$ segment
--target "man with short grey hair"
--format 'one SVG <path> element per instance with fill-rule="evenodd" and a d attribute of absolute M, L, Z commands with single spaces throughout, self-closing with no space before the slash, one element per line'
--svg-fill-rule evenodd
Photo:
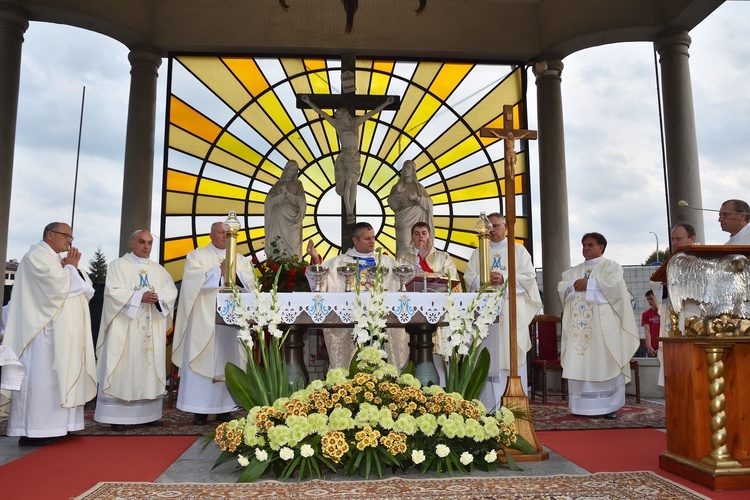
<path fill-rule="evenodd" d="M 720 223 L 722 231 L 730 233 L 730 239 L 724 244 L 729 245 L 750 245 L 750 207 L 746 201 L 735 199 L 731 199 L 724 202 L 720 207 L 718 222 Z"/>
<path fill-rule="evenodd" d="M 108 267 L 105 285 L 102 318 L 97 346 L 97 356 L 100 381 L 94 419 L 99 422 L 111 424 L 113 431 L 124 431 L 126 425 L 145 424 L 152 426 L 161 426 L 162 410 L 162 397 L 166 388 L 166 332 L 171 327 L 174 304 L 177 296 L 177 290 L 169 273 L 161 265 L 149 259 L 153 243 L 153 237 L 148 230 L 136 230 L 130 237 L 131 252 L 111 262 Z"/>
<path fill-rule="evenodd" d="M 84 428 L 83 406 L 96 396 L 97 378 L 90 321 L 89 302 L 94 293 L 90 278 L 78 268 L 82 253 L 72 245 L 73 233 L 71 226 L 62 222 L 52 222 L 45 227 L 42 241 L 32 246 L 19 264 L 13 288 L 3 344 L 18 355 L 26 373 L 19 390 L 3 394 L 0 410 L 5 409 L 6 398 L 11 397 L 7 436 L 20 436 L 19 446 L 42 446 L 50 443 L 53 439 Z"/>

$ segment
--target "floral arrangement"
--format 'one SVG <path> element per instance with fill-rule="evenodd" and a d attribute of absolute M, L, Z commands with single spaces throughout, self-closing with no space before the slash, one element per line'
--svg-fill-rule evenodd
<path fill-rule="evenodd" d="M 467 315 L 455 305 L 453 292 L 450 288 L 447 293 L 445 320 L 448 322 L 448 327 L 438 329 L 438 346 L 442 346 L 446 378 L 446 389 L 460 393 L 467 399 L 474 399 L 479 397 L 489 371 L 490 357 L 488 350 L 484 348 L 480 351 L 479 346 L 488 335 L 490 326 L 501 312 L 501 306 L 507 282 L 495 293 L 487 293 L 488 287 L 484 287 L 477 293 L 467 311 L 479 311 L 474 315 Z"/>
<path fill-rule="evenodd" d="M 372 347 L 379 356 L 376 360 L 387 359 L 384 344 L 388 337 L 386 333 L 386 317 L 388 312 L 384 304 L 385 300 L 385 293 L 384 280 L 387 271 L 381 264 L 382 256 L 382 249 L 378 247 L 376 265 L 368 270 L 371 278 L 370 294 L 366 301 L 362 300 L 360 283 L 359 285 L 360 273 L 357 273 L 357 282 L 355 287 L 354 312 L 353 310 L 354 325 L 352 336 L 358 347 L 358 352 L 355 357 L 355 361 L 362 361 L 362 350 L 367 347 Z M 367 363 L 360 369 L 367 370 Z"/>
<path fill-rule="evenodd" d="M 361 372 L 349 379 L 347 370 L 337 369 L 329 372 L 325 381 L 315 380 L 307 387 L 269 405 L 252 407 L 246 417 L 222 424 L 216 429 L 215 440 L 222 452 L 216 465 L 236 458 L 242 469 L 239 482 L 254 481 L 273 469 L 278 478 L 287 479 L 297 471 L 298 479 L 316 476 L 320 478 L 325 468 L 367 478 L 374 473 L 380 478 L 387 467 L 406 470 L 416 468 L 423 474 L 430 471 L 466 474 L 476 468 L 484 471 L 496 469 L 499 451 L 509 447 L 523 449 L 524 440 L 517 434 L 514 414 L 504 407 L 494 415 L 488 415 L 481 402 L 466 400 L 456 393 L 448 393 L 438 386 L 422 387 L 419 381 L 410 374 L 398 375 L 395 367 L 384 362 L 372 347 L 362 352 L 375 353 L 378 359 L 369 359 L 378 366 L 372 373 Z M 513 466 L 512 459 L 506 454 L 509 465 Z"/>
<path fill-rule="evenodd" d="M 293 389 L 289 382 L 286 363 L 281 359 L 281 349 L 286 337 L 279 327 L 281 321 L 277 296 L 278 271 L 269 295 L 261 291 L 256 280 L 251 292 L 254 296 L 254 307 L 244 308 L 239 291 L 235 288 L 233 292 L 237 314 L 236 324 L 241 328 L 237 338 L 244 344 L 248 360 L 244 370 L 233 363 L 226 363 L 225 374 L 227 386 L 239 403 L 245 408 L 251 408 L 260 405 L 273 403 L 276 399 L 289 395 Z M 256 361 L 253 355 L 253 348 L 257 340 L 261 362 Z M 293 383 L 301 387 L 301 378 Z"/>
<path fill-rule="evenodd" d="M 255 289 L 255 308 L 242 308 L 237 294 L 240 337 L 247 347 L 253 345 L 253 334 L 260 340 L 262 366 L 250 358 L 246 371 L 228 363 L 226 370 L 228 388 L 248 412 L 247 416 L 219 425 L 212 437 L 222 452 L 214 465 L 236 459 L 242 469 L 238 481 L 251 482 L 272 471 L 280 479 L 288 479 L 297 471 L 297 478 L 321 477 L 324 469 L 369 478 L 373 473 L 381 478 L 386 468 L 410 470 L 466 473 L 476 468 L 485 471 L 498 467 L 498 453 L 511 447 L 526 452 L 534 450 L 516 430 L 514 413 L 503 407 L 490 416 L 480 401 L 438 386 L 425 387 L 411 374 L 398 372 L 396 367 L 386 363 L 383 347 L 385 323 L 383 279 L 379 256 L 367 304 L 356 292 L 354 337 L 360 347 L 350 370 L 337 369 L 329 372 L 325 381 L 316 380 L 299 390 L 288 383 L 285 366 L 278 354 L 284 339 L 280 331 L 275 284 L 269 297 Z M 449 295 L 448 318 L 454 331 L 445 339 L 453 373 L 465 375 L 447 375 L 460 381 L 477 363 L 477 347 L 497 313 L 500 294 L 480 294 L 476 300 L 481 301 L 480 312 L 476 318 L 460 314 Z M 262 340 L 265 329 L 270 333 L 271 345 L 268 349 Z M 511 456 L 505 453 L 507 465 L 517 470 Z"/>
<path fill-rule="evenodd" d="M 279 237 L 276 237 L 270 244 L 270 250 L 265 261 L 261 262 L 254 255 L 251 259 L 256 268 L 257 276 L 257 283 L 261 291 L 266 292 L 272 291 L 275 282 L 278 291 L 285 292 L 301 291 L 310 292 L 310 286 L 305 274 L 307 265 L 306 261 L 300 259 L 295 255 L 291 257 L 281 251 L 279 244 Z"/>

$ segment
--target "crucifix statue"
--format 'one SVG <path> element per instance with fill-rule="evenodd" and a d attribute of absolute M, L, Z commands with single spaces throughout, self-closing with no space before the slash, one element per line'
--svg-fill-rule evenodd
<path fill-rule="evenodd" d="M 504 140 L 505 206 L 505 216 L 507 224 L 508 257 L 508 281 L 511 285 L 516 283 L 516 264 L 515 252 L 511 250 L 515 242 L 515 167 L 516 163 L 515 140 L 520 139 L 533 140 L 537 138 L 537 131 L 514 128 L 513 105 L 504 105 L 503 110 L 503 128 L 482 128 L 479 133 L 483 137 L 494 137 Z M 530 407 L 518 374 L 517 331 L 517 316 L 516 287 L 512 285 L 505 288 L 508 295 L 508 313 L 510 361 L 510 374 L 503 398 L 503 405 L 519 409 L 530 416 Z M 530 443 L 536 447 L 540 459 L 548 458 L 536 436 L 530 420 L 519 423 L 519 431 Z"/>
<path fill-rule="evenodd" d="M 339 140 L 340 150 L 335 162 L 334 171 L 336 190 L 343 200 L 347 226 L 356 223 L 355 210 L 356 196 L 361 167 L 360 138 L 360 125 L 384 109 L 394 110 L 399 108 L 399 96 L 355 95 L 355 60 L 353 54 L 342 56 L 341 78 L 342 82 L 342 91 L 341 95 L 327 94 L 297 94 L 297 107 L 303 109 L 312 109 L 335 128 Z M 360 116 L 355 115 L 357 110 L 371 110 Z M 322 109 L 336 109 L 331 116 Z"/>

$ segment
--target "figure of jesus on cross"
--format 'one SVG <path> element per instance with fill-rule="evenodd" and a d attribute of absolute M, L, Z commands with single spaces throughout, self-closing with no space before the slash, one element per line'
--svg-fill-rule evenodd
<path fill-rule="evenodd" d="M 360 126 L 384 109 L 395 110 L 399 108 L 399 96 L 369 95 L 356 95 L 356 61 L 353 53 L 342 54 L 341 77 L 341 94 L 297 94 L 297 107 L 303 109 L 312 109 L 335 129 L 338 137 L 340 150 L 334 165 L 334 180 L 337 194 L 342 197 L 347 225 L 352 225 L 356 222 L 355 209 L 357 190 L 361 167 L 360 136 Z M 369 110 L 366 114 L 359 116 L 355 115 L 357 110 Z M 326 113 L 322 109 L 334 109 L 333 115 Z"/>
<path fill-rule="evenodd" d="M 346 107 L 338 107 L 332 116 L 322 110 L 306 95 L 302 95 L 301 100 L 333 126 L 337 133 L 340 146 L 340 150 L 334 165 L 334 172 L 336 191 L 343 199 L 347 218 L 347 224 L 354 224 L 356 220 L 354 211 L 357 189 L 357 184 L 360 176 L 361 162 L 361 154 L 359 149 L 360 135 L 359 131 L 360 125 L 395 101 L 393 97 L 388 96 L 383 103 L 362 116 L 352 116 Z"/>

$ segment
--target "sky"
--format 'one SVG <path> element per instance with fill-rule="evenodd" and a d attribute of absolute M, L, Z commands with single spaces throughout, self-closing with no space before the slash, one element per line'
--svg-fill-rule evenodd
<path fill-rule="evenodd" d="M 78 181 L 75 196 L 74 243 L 82 252 L 86 266 L 99 246 L 108 260 L 118 257 L 122 174 L 130 77 L 127 47 L 100 34 L 66 26 L 32 22 L 24 37 L 7 259 L 20 259 L 32 244 L 40 240 L 43 227 L 52 220 L 71 220 L 77 167 Z M 568 190 L 571 264 L 581 261 L 580 236 L 589 231 L 602 232 L 610 242 L 605 255 L 624 265 L 641 264 L 655 248 L 666 249 L 669 241 L 653 43 L 610 44 L 572 54 L 563 60 L 562 87 Z M 750 19 L 750 2 L 728 1 L 691 32 L 690 63 L 699 154 L 703 207 L 717 209 L 728 198 L 749 199 L 750 127 L 750 39 L 746 35 L 746 24 Z M 160 222 L 167 60 L 159 70 L 151 230 L 158 238 Z M 706 244 L 723 244 L 729 236 L 720 230 L 716 213 L 704 212 Z M 538 217 L 538 156 L 534 140 L 530 142 L 532 217 Z M 536 86 L 529 70 L 529 127 L 536 129 Z M 534 223 L 534 263 L 542 267 L 540 226 Z M 83 88 L 85 97 L 80 156 L 77 163 L 78 136 Z M 152 257 L 159 259 L 156 243 Z"/>

